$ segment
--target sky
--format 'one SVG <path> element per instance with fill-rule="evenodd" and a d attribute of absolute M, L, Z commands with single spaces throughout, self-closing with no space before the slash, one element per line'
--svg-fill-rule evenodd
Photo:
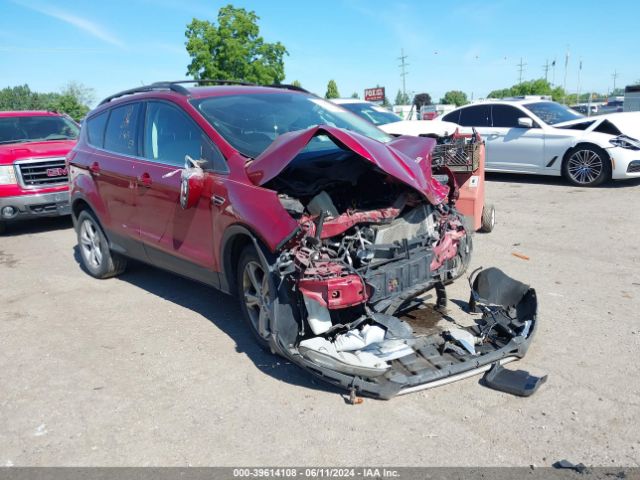
<path fill-rule="evenodd" d="M 229 3 L 258 13 L 261 34 L 266 42 L 281 41 L 290 53 L 285 58 L 285 83 L 297 80 L 310 91 L 324 96 L 328 80 L 335 79 L 342 97 L 356 92 L 362 97 L 365 88 L 383 85 L 391 102 L 402 85 L 400 59 L 402 50 L 407 57 L 406 91 L 410 94 L 428 92 L 437 101 L 447 90 L 462 90 L 471 98 L 483 98 L 492 90 L 511 86 L 519 81 L 519 62 L 524 63 L 522 80 L 544 77 L 544 64 L 556 60 L 556 67 L 548 69 L 548 79 L 561 87 L 565 81 L 565 58 L 569 52 L 566 80 L 567 91 L 595 91 L 605 93 L 613 88 L 615 71 L 617 88 L 640 80 L 640 2 L 634 0 L 603 2 L 599 0 L 540 0 L 533 2 L 513 0 L 457 0 L 453 2 L 426 0 L 324 0 L 320 1 L 258 0 L 0 0 L 0 87 L 28 84 L 35 91 L 57 91 L 73 80 L 94 89 L 96 102 L 114 92 L 157 81 L 187 78 L 186 68 L 190 60 L 184 46 L 186 25 L 194 18 L 215 21 L 219 8 Z"/>

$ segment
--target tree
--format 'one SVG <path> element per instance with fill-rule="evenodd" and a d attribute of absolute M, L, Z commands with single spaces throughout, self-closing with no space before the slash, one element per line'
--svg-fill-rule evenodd
<path fill-rule="evenodd" d="M 445 93 L 444 97 L 440 101 L 440 103 L 445 104 L 454 104 L 458 107 L 469 103 L 466 95 L 464 92 L 456 90 L 452 90 Z"/>
<path fill-rule="evenodd" d="M 301 83 L 297 80 L 293 80 L 291 83 L 291 85 L 295 87 L 302 88 L 302 87 Z"/>
<path fill-rule="evenodd" d="M 336 82 L 333 79 L 328 81 L 327 90 L 325 96 L 326 99 L 331 99 L 340 98 L 340 96 Z"/>
<path fill-rule="evenodd" d="M 552 88 L 551 84 L 546 79 L 540 79 L 527 81 L 514 85 L 511 87 L 493 91 L 489 93 L 488 98 L 502 98 L 515 96 L 534 95 L 551 95 L 553 100 L 558 101 L 565 101 L 566 93 L 562 87 Z"/>
<path fill-rule="evenodd" d="M 429 94 L 427 93 L 421 93 L 415 95 L 413 103 L 416 107 L 417 111 L 419 111 L 422 106 L 426 105 L 430 105 L 432 104 L 432 100 Z"/>
<path fill-rule="evenodd" d="M 258 17 L 255 12 L 228 5 L 219 9 L 216 25 L 206 20 L 193 19 L 185 33 L 187 39 L 186 48 L 192 60 L 187 69 L 187 74 L 193 75 L 195 79 L 215 79 L 238 80 L 266 85 L 279 83 L 285 78 L 283 57 L 289 53 L 281 42 L 267 43 L 259 34 Z"/>
<path fill-rule="evenodd" d="M 76 120 L 80 120 L 86 115 L 89 110 L 88 104 L 92 101 L 93 90 L 75 82 L 71 82 L 60 92 L 40 93 L 31 91 L 28 85 L 9 87 L 0 90 L 0 110 L 50 110 L 68 114 Z"/>
<path fill-rule="evenodd" d="M 360 99 L 359 94 L 357 92 L 353 92 L 351 96 L 351 98 L 356 99 Z"/>
<path fill-rule="evenodd" d="M 404 93 L 400 90 L 399 89 L 395 99 L 395 105 L 409 105 L 410 103 L 410 99 L 408 95 L 409 94 Z"/>

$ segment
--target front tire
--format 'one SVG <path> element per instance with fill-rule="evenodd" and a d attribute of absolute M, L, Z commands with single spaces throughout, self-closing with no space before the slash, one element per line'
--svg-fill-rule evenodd
<path fill-rule="evenodd" d="M 269 351 L 268 339 L 270 335 L 269 324 L 273 299 L 269 277 L 268 268 L 264 265 L 254 247 L 250 245 L 241 252 L 237 270 L 237 293 L 244 319 L 260 347 Z"/>
<path fill-rule="evenodd" d="M 78 242 L 78 247 L 83 267 L 92 276 L 99 279 L 103 279 L 115 276 L 123 272 L 126 267 L 126 259 L 120 255 L 110 251 L 109 245 L 105 235 L 94 215 L 84 209 L 78 216 L 76 229 Z"/>
<path fill-rule="evenodd" d="M 572 184 L 576 186 L 590 187 L 594 187 L 599 185 L 611 178 L 611 163 L 607 153 L 601 148 L 595 145 L 584 145 L 575 147 L 568 151 L 563 162 L 562 171 L 564 177 Z"/>

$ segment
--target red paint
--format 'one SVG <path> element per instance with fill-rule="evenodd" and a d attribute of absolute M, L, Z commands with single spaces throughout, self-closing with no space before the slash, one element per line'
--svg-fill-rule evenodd
<path fill-rule="evenodd" d="M 298 287 L 303 294 L 317 301 L 329 309 L 341 309 L 364 303 L 367 299 L 366 290 L 359 276 L 351 274 L 346 276 L 342 276 L 319 280 L 320 279 L 303 279 L 298 282 Z"/>

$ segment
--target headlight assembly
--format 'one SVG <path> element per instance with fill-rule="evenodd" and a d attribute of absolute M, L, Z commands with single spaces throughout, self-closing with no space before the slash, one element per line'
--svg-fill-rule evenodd
<path fill-rule="evenodd" d="M 0 168 L 0 185 L 4 185 L 15 184 L 17 183 L 14 166 L 12 165 L 2 165 Z"/>
<path fill-rule="evenodd" d="M 616 137 L 609 140 L 609 142 L 614 146 L 634 150 L 640 150 L 640 141 L 634 138 L 624 135 L 620 135 Z"/>

